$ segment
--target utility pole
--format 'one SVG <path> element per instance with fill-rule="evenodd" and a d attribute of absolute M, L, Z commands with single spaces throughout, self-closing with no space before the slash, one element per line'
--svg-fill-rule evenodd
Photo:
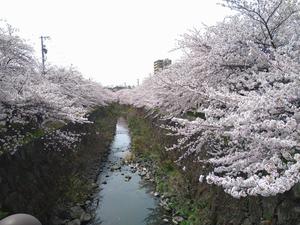
<path fill-rule="evenodd" d="M 48 50 L 47 50 L 45 45 L 44 44 L 44 40 L 50 39 L 50 37 L 48 36 L 42 36 L 40 37 L 41 41 L 41 45 L 42 57 L 42 73 L 44 76 L 46 72 L 45 71 L 45 65 L 46 57 L 45 55 L 47 54 Z"/>
<path fill-rule="evenodd" d="M 139 86 L 139 79 L 137 79 L 137 86 Z"/>

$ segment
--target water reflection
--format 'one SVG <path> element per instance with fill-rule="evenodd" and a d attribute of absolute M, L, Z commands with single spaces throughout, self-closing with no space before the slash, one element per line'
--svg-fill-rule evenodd
<path fill-rule="evenodd" d="M 130 145 L 131 139 L 126 121 L 122 117 L 118 121 L 116 128 L 116 134 L 111 146 L 111 152 L 103 170 L 98 179 L 101 189 L 97 194 L 98 204 L 96 208 L 96 213 L 95 220 L 89 225 L 154 225 L 167 224 L 162 222 L 161 216 L 161 212 L 158 206 L 158 199 L 155 199 L 150 193 L 150 187 L 144 183 L 138 173 L 133 173 L 128 165 L 122 165 L 121 162 L 130 149 Z M 129 180 L 126 178 L 130 177 Z"/>

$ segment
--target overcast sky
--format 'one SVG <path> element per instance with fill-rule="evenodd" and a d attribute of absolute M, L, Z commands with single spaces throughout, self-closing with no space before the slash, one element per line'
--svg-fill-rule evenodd
<path fill-rule="evenodd" d="M 200 28 L 202 23 L 212 25 L 221 20 L 230 12 L 226 9 L 217 5 L 218 0 L 46 0 L 7 0 L 1 2 L 0 17 L 20 30 L 20 35 L 29 41 L 36 48 L 36 55 L 40 58 L 40 35 L 50 35 L 52 39 L 46 42 L 48 50 L 48 61 L 57 65 L 74 65 L 82 72 L 85 77 L 98 81 L 104 85 L 136 84 L 138 79 L 142 80 L 146 76 L 153 72 L 153 62 L 157 59 L 169 58 L 174 61 L 180 57 L 180 52 L 169 52 L 176 46 L 176 39 L 180 39 L 180 35 L 193 28 Z"/>

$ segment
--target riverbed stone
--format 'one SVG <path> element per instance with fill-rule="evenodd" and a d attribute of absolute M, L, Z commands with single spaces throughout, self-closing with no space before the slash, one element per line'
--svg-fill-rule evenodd
<path fill-rule="evenodd" d="M 125 176 L 125 180 L 127 183 L 130 179 L 131 180 L 132 177 L 128 175 Z"/>
<path fill-rule="evenodd" d="M 153 194 L 155 197 L 159 197 L 160 196 L 159 192 L 154 192 L 154 194 Z"/>
<path fill-rule="evenodd" d="M 72 208 L 71 206 L 70 212 L 71 218 L 75 219 L 79 219 L 84 212 L 84 210 L 79 206 L 73 206 Z"/>
<path fill-rule="evenodd" d="M 176 216 L 172 218 L 172 222 L 175 224 L 180 224 L 184 219 L 184 218 L 180 216 Z"/>
<path fill-rule="evenodd" d="M 81 225 L 81 221 L 78 219 L 74 219 L 74 220 L 67 222 L 67 225 Z"/>
<path fill-rule="evenodd" d="M 169 221 L 166 217 L 165 219 L 164 217 L 163 222 L 168 223 Z"/>
<path fill-rule="evenodd" d="M 135 168 L 131 168 L 131 170 L 130 170 L 132 173 L 136 173 L 137 171 L 137 169 Z"/>
<path fill-rule="evenodd" d="M 112 172 L 117 170 L 121 170 L 121 166 L 119 165 L 113 165 L 115 166 L 111 166 L 110 169 Z"/>
<path fill-rule="evenodd" d="M 164 200 L 161 200 L 159 204 L 163 209 L 169 212 L 172 210 L 168 203 L 168 199 Z"/>
<path fill-rule="evenodd" d="M 149 181 L 151 177 L 149 173 L 148 172 L 144 178 L 144 179 L 148 181 L 148 179 Z"/>
<path fill-rule="evenodd" d="M 94 182 L 92 184 L 91 182 L 91 186 L 94 190 L 95 189 L 98 187 L 98 184 Z"/>
<path fill-rule="evenodd" d="M 92 218 L 91 214 L 90 214 L 86 212 L 85 212 L 81 215 L 80 220 L 80 221 L 84 223 L 89 222 Z"/>
<path fill-rule="evenodd" d="M 85 205 L 90 205 L 92 202 L 90 200 L 86 200 L 88 201 L 85 201 Z"/>
<path fill-rule="evenodd" d="M 271 225 L 272 223 L 272 221 L 270 220 L 262 220 L 261 222 L 260 220 L 260 225 Z"/>
<path fill-rule="evenodd" d="M 168 212 L 171 212 L 172 210 L 168 205 L 164 205 L 163 208 L 165 210 Z"/>
<path fill-rule="evenodd" d="M 147 173 L 144 171 L 143 171 L 138 174 L 142 177 L 146 176 Z"/>

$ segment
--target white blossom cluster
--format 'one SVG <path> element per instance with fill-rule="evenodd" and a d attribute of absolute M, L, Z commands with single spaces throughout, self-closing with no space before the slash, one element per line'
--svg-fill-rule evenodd
<path fill-rule="evenodd" d="M 44 140 L 44 150 L 59 151 L 71 150 L 75 150 L 77 146 L 77 143 L 81 142 L 81 137 L 86 134 L 84 133 L 76 133 L 69 131 L 67 131 L 55 130 L 42 137 L 41 139 Z"/>
<path fill-rule="evenodd" d="M 238 13 L 211 27 L 206 27 L 200 31 L 193 31 L 184 35 L 178 45 L 184 50 L 185 56 L 167 69 L 146 79 L 142 85 L 132 90 L 119 92 L 119 101 L 124 104 L 131 104 L 137 107 L 144 107 L 165 117 L 168 122 L 165 127 L 174 135 L 178 136 L 178 142 L 167 150 L 181 149 L 182 153 L 179 162 L 183 163 L 188 159 L 204 165 L 198 180 L 223 187 L 226 192 L 237 198 L 252 195 L 270 196 L 290 190 L 300 179 L 300 23 L 299 2 L 295 0 L 224 0 L 223 5 L 237 11 Z"/>
<path fill-rule="evenodd" d="M 13 153 L 31 137 L 33 130 L 42 129 L 47 133 L 47 128 L 53 124 L 65 124 L 70 122 L 77 123 L 84 123 L 89 122 L 85 115 L 97 106 L 102 106 L 114 100 L 112 93 L 102 87 L 97 83 L 83 78 L 81 74 L 73 68 L 60 68 L 53 66 L 47 65 L 47 69 L 46 74 L 42 74 L 40 66 L 34 56 L 32 48 L 23 40 L 18 36 L 15 29 L 9 25 L 2 23 L 0 25 L 0 153 L 7 152 Z M 68 143 L 72 135 L 68 138 L 66 133 L 57 133 L 57 135 L 63 137 L 59 140 L 65 139 Z"/>

